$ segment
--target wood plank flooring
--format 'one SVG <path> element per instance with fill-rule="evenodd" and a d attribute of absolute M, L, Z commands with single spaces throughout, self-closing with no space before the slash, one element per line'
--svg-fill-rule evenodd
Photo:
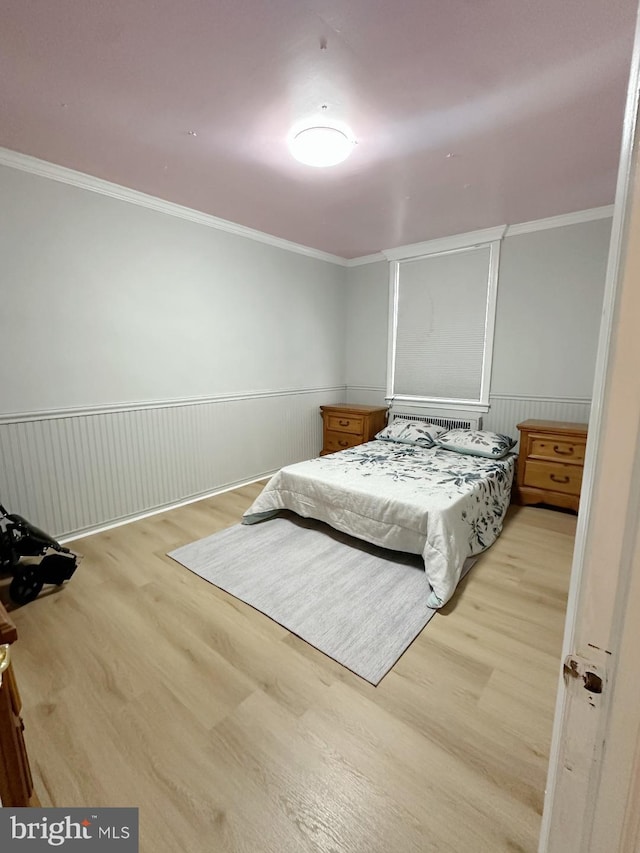
<path fill-rule="evenodd" d="M 450 602 L 430 623 L 376 689 L 263 616 L 174 563 L 165 552 L 235 523 L 263 486 L 258 483 L 73 543 L 84 558 L 71 582 L 12 612 L 20 637 L 13 650 L 36 789 L 44 806 L 139 806 L 142 853 L 395 853 L 536 851 L 539 832 L 576 517 L 546 509 L 511 507 L 502 537 L 478 562 Z"/>

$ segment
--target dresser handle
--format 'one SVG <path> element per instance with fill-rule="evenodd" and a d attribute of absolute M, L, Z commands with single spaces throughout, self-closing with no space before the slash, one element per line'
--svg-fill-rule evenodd
<path fill-rule="evenodd" d="M 350 422 L 349 420 L 339 420 L 339 425 L 342 426 L 348 426 Z"/>
<path fill-rule="evenodd" d="M 572 447 L 565 451 L 561 450 L 559 446 L 555 444 L 554 449 L 554 453 L 558 455 L 561 455 L 570 456 L 574 454 L 574 448 Z"/>
<path fill-rule="evenodd" d="M 569 476 L 559 477 L 553 474 L 550 474 L 550 479 L 555 482 L 557 483 L 561 483 L 565 484 L 570 482 L 570 477 Z"/>
<path fill-rule="evenodd" d="M 338 441 L 339 446 L 343 447 L 347 447 L 349 443 L 349 442 L 345 440 L 340 440 L 342 441 Z"/>

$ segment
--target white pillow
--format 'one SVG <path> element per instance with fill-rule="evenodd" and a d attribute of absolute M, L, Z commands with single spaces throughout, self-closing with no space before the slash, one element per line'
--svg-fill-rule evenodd
<path fill-rule="evenodd" d="M 375 436 L 379 440 L 396 442 L 406 444 L 416 445 L 427 448 L 435 447 L 435 438 L 447 431 L 442 427 L 434 424 L 418 421 L 412 421 L 396 419 Z"/>
<path fill-rule="evenodd" d="M 441 448 L 464 454 L 498 459 L 503 457 L 516 445 L 516 440 L 506 435 L 484 430 L 453 429 L 448 431 L 436 438 L 435 444 Z"/>

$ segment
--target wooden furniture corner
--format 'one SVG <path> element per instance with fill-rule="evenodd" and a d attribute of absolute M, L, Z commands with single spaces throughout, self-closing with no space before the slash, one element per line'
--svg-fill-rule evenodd
<path fill-rule="evenodd" d="M 17 639 L 17 628 L 0 602 L 0 799 L 3 807 L 21 807 L 37 805 L 38 801 L 34 796 L 32 779 L 29 762 L 23 735 L 24 726 L 20 715 L 21 709 L 21 700 L 11 660 L 11 646 Z"/>
<path fill-rule="evenodd" d="M 517 425 L 520 435 L 520 442 L 516 488 L 516 501 L 522 504 L 542 503 L 559 508 L 578 510 L 582 482 L 588 424 L 530 419 Z"/>
<path fill-rule="evenodd" d="M 323 420 L 323 446 L 320 456 L 332 453 L 370 441 L 374 438 L 376 433 L 383 429 L 387 420 L 387 407 L 372 406 L 349 404 L 337 404 L 333 405 L 322 405 L 320 409 Z"/>

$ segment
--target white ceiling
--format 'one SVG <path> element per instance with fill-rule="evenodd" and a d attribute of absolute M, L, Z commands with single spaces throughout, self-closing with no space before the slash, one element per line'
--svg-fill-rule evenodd
<path fill-rule="evenodd" d="M 513 224 L 612 203 L 636 13 L 636 0 L 291 0 L 108 0 L 14 0 L 0 6 L 0 145 L 345 258 L 504 223 Z M 304 166 L 291 158 L 286 143 L 292 125 L 321 117 L 348 123 L 359 142 L 347 162 L 325 170 Z"/>

